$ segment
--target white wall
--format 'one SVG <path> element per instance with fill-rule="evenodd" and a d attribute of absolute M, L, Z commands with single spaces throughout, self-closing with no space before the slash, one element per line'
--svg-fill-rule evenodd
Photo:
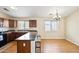
<path fill-rule="evenodd" d="M 47 20 L 51 20 L 48 18 L 42 18 L 38 17 L 40 18 L 32 18 L 20 19 L 18 20 L 37 20 L 37 28 L 30 28 L 31 30 L 35 30 L 36 29 L 41 36 L 42 39 L 65 39 L 65 23 L 64 25 L 65 22 L 63 18 L 61 22 L 60 20 L 60 25 L 58 31 L 56 32 L 51 31 L 53 32 L 45 32 L 44 27 L 44 21 Z"/>
<path fill-rule="evenodd" d="M 5 20 L 3 24 L 5 25 L 3 26 L 8 28 L 9 26 L 9 21 L 7 20 Z"/>
<path fill-rule="evenodd" d="M 74 13 L 67 17 L 66 22 L 67 23 L 66 26 L 66 39 L 70 41 L 75 44 L 79 45 L 79 10 L 75 12 Z"/>

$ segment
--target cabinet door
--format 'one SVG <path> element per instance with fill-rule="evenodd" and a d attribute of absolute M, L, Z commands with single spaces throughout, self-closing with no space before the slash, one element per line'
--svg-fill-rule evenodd
<path fill-rule="evenodd" d="M 35 52 L 37 53 L 41 53 L 41 42 L 40 41 L 36 41 L 35 44 Z"/>
<path fill-rule="evenodd" d="M 28 41 L 23 40 L 22 42 L 22 40 L 18 40 L 17 43 L 17 52 L 20 53 L 30 53 L 31 51 L 31 41 L 27 40 Z"/>
<path fill-rule="evenodd" d="M 10 36 L 11 36 L 11 40 L 14 41 L 16 38 L 16 33 L 14 32 L 12 32 Z"/>
<path fill-rule="evenodd" d="M 27 32 L 15 32 L 15 38 L 17 38 L 21 36 Z"/>
<path fill-rule="evenodd" d="M 37 21 L 35 20 L 29 20 L 29 27 L 37 27 Z"/>
<path fill-rule="evenodd" d="M 11 42 L 12 40 L 12 34 L 11 33 L 7 33 L 7 42 Z"/>
<path fill-rule="evenodd" d="M 10 42 L 10 38 L 8 33 L 7 36 L 7 43 Z"/>
<path fill-rule="evenodd" d="M 9 20 L 9 27 L 12 28 L 14 27 L 14 20 Z"/>

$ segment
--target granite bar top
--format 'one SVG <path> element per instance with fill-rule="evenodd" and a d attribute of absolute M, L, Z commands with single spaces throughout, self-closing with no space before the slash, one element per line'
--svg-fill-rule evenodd
<path fill-rule="evenodd" d="M 34 41 L 36 36 L 37 36 L 37 32 L 28 32 L 16 39 L 17 40 L 29 40 Z"/>

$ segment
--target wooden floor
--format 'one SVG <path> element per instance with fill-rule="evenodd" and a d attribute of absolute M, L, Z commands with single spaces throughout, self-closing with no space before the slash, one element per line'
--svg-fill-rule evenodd
<path fill-rule="evenodd" d="M 41 49 L 43 53 L 79 53 L 79 46 L 76 45 L 66 40 L 62 39 L 61 40 L 59 39 L 55 40 L 57 39 L 53 40 L 47 39 L 46 40 L 42 40 L 41 45 L 43 46 L 41 48 L 43 49 Z"/>
<path fill-rule="evenodd" d="M 42 39 L 41 42 L 41 49 L 42 51 L 40 52 L 45 53 L 79 53 L 79 46 L 76 45 L 66 40 L 62 39 L 59 40 L 57 39 L 52 40 L 48 39 Z M 0 52 L 3 53 L 16 53 L 17 51 L 17 46 L 16 41 L 12 41 L 14 42 L 9 43 L 5 46 L 1 48 L 0 47 Z M 1 50 L 2 48 L 2 52 Z"/>
<path fill-rule="evenodd" d="M 15 41 L 13 41 L 0 48 L 0 52 L 3 53 L 16 53 L 17 51 L 17 42 Z"/>

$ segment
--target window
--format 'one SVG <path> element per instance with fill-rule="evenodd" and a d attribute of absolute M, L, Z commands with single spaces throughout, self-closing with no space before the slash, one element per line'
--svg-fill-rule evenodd
<path fill-rule="evenodd" d="M 45 21 L 45 31 L 51 31 L 51 25 L 50 27 L 51 21 Z"/>
<path fill-rule="evenodd" d="M 52 23 L 52 29 L 53 31 L 57 31 L 58 29 L 58 24 L 59 26 L 58 22 L 60 21 L 54 21 L 50 22 Z"/>
<path fill-rule="evenodd" d="M 23 29 L 28 29 L 29 27 L 29 21 L 18 21 L 18 28 L 22 30 Z"/>
<path fill-rule="evenodd" d="M 45 29 L 46 33 L 48 31 L 57 31 L 58 29 L 58 21 L 54 21 L 48 20 L 49 21 L 45 21 Z"/>
<path fill-rule="evenodd" d="M 24 25 L 25 29 L 29 29 L 29 21 L 24 21 Z"/>

